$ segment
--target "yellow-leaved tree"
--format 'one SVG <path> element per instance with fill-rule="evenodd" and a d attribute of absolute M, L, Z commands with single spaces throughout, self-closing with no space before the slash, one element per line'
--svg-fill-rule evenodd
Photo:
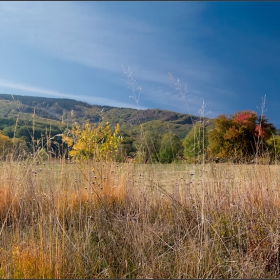
<path fill-rule="evenodd" d="M 7 136 L 2 134 L 2 131 L 0 131 L 0 153 L 1 157 L 4 156 L 5 156 L 12 152 L 13 146 L 13 144 L 12 139 L 11 139 Z"/>
<path fill-rule="evenodd" d="M 76 160 L 91 159 L 93 158 L 97 161 L 110 161 L 115 160 L 118 150 L 119 145 L 122 139 L 118 134 L 119 132 L 119 124 L 116 125 L 114 131 L 112 131 L 108 122 L 107 122 L 105 126 L 90 124 L 88 120 L 82 127 L 77 123 L 75 123 L 72 129 L 68 134 L 64 134 L 62 138 L 63 142 L 66 143 L 69 149 L 69 156 Z"/>
<path fill-rule="evenodd" d="M 20 158 L 24 158 L 28 153 L 28 148 L 25 141 L 23 139 L 17 138 L 9 138 L 8 136 L 4 135 L 2 131 L 0 129 L 0 159 L 4 159 L 8 157 L 9 156 L 11 156 L 18 159 Z"/>

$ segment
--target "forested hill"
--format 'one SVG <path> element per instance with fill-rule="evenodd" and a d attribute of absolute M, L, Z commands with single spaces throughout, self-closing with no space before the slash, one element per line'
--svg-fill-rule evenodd
<path fill-rule="evenodd" d="M 271 138 L 272 133 L 275 133 L 275 128 L 264 120 L 261 127 L 258 123 L 258 118 L 250 111 L 239 112 L 229 117 L 222 115 L 214 119 L 204 119 L 205 129 L 203 134 L 194 135 L 195 128 L 201 127 L 192 125 L 202 121 L 202 117 L 178 113 L 165 110 L 155 109 L 140 110 L 107 106 L 91 105 L 85 102 L 70 99 L 50 98 L 0 94 L 0 144 L 14 148 L 17 142 L 17 156 L 21 156 L 24 149 L 24 154 L 41 152 L 48 156 L 54 156 L 58 157 L 67 155 L 67 148 L 62 140 L 62 134 L 68 134 L 70 128 L 76 122 L 82 124 L 88 121 L 92 124 L 100 124 L 104 126 L 108 121 L 113 129 L 116 124 L 120 124 L 119 136 L 123 136 L 118 156 L 121 161 L 128 157 L 137 158 L 137 161 L 142 163 L 155 162 L 169 163 L 175 160 L 185 159 L 189 162 L 200 159 L 202 148 L 201 144 L 204 143 L 204 147 L 209 153 L 209 157 L 216 158 L 228 159 L 235 155 L 234 161 L 243 160 L 251 161 L 256 152 L 254 144 L 259 143 L 257 137 L 262 137 L 266 141 L 266 148 L 270 153 L 270 160 L 277 158 L 280 153 L 280 136 L 276 135 Z M 9 149 L 1 149 L 0 157 L 9 154 Z M 241 159 L 238 154 L 247 156 Z M 203 142 L 202 135 L 206 136 Z"/>
<path fill-rule="evenodd" d="M 38 125 L 44 123 L 49 126 L 50 124 L 59 130 L 71 125 L 75 122 L 82 123 L 87 120 L 93 123 L 103 123 L 108 122 L 113 125 L 119 122 L 121 134 L 133 136 L 139 134 L 140 124 L 145 131 L 152 131 L 159 134 L 163 134 L 170 131 L 175 133 L 181 138 L 185 137 L 192 127 L 192 121 L 199 121 L 200 117 L 163 110 L 155 109 L 139 110 L 127 108 L 120 108 L 108 106 L 91 105 L 87 103 L 71 99 L 59 98 L 52 98 L 25 96 L 6 94 L 0 94 L 0 130 L 6 131 L 6 134 L 11 134 L 14 129 L 16 119 L 18 119 L 18 124 L 29 123 L 35 118 Z"/>

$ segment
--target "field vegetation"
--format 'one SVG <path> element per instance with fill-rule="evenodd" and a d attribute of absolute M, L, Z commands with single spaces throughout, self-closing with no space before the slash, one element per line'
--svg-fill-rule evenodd
<path fill-rule="evenodd" d="M 118 126 L 111 130 L 110 126 L 97 126 L 87 123 L 82 127 L 75 125 L 63 138 L 65 156 L 59 158 L 46 156 L 34 141 L 34 152 L 20 158 L 21 152 L 10 145 L 1 162 L 0 195 L 0 277 L 5 278 L 267 278 L 279 278 L 280 261 L 279 234 L 280 188 L 278 164 L 268 165 L 256 161 L 252 164 L 208 162 L 187 164 L 182 162 L 142 164 L 135 162 L 120 162 L 116 160 L 121 139 L 118 135 L 119 130 Z M 168 147 L 176 147 L 177 137 Z M 168 155 L 167 150 L 160 150 L 160 154 Z M 148 152 L 152 150 L 152 146 L 148 145 Z M 7 135 L 1 139 L 8 140 Z"/>
<path fill-rule="evenodd" d="M 84 161 L 77 163 L 55 160 L 36 163 L 32 159 L 18 161 L 8 160 L 1 163 L 0 234 L 1 238 L 0 267 L 0 277 L 5 278 L 267 278 L 279 278 L 279 215 L 280 208 L 279 165 L 248 165 L 216 163 L 205 164 L 204 169 L 198 164 L 148 164 Z"/>
<path fill-rule="evenodd" d="M 131 122 L 138 122 L 137 131 L 124 132 L 118 123 L 111 123 L 99 113 L 95 115 L 92 107 L 76 102 L 76 111 L 72 110 L 73 103 L 68 100 L 48 100 L 40 101 L 42 112 L 51 114 L 53 118 L 42 133 L 43 124 L 35 111 L 21 120 L 22 112 L 31 106 L 23 97 L 20 111 L 15 111 L 14 125 L 8 129 L 4 124 L 0 137 L 0 278 L 148 278 L 280 278 L 280 187 L 279 168 L 280 139 L 273 124 L 269 123 L 262 112 L 259 116 L 253 111 L 238 112 L 230 116 L 222 115 L 213 120 L 206 119 L 203 113 L 198 117 L 167 114 L 156 110 L 130 114 Z M 182 138 L 172 130 L 146 132 L 145 127 L 161 126 L 165 117 L 171 122 L 178 121 L 191 126 L 188 133 Z M 91 112 L 94 120 L 75 122 L 75 113 L 83 111 L 82 106 Z M 57 121 L 63 101 L 69 113 L 62 123 Z M 152 122 L 155 113 L 161 115 L 161 120 Z M 138 102 L 138 95 L 132 86 L 133 98 Z"/>

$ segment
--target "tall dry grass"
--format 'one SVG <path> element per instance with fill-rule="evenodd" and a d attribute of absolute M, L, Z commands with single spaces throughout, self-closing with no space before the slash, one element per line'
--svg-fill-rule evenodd
<path fill-rule="evenodd" d="M 9 160 L 1 163 L 0 184 L 0 278 L 267 278 L 279 278 L 279 218 L 280 200 L 278 171 L 280 166 L 206 164 L 203 171 L 202 166 L 181 164 L 167 165 L 147 165 L 88 162 L 84 163 L 68 164 L 62 161 L 48 161 L 39 165 L 30 160 L 19 162 Z"/>

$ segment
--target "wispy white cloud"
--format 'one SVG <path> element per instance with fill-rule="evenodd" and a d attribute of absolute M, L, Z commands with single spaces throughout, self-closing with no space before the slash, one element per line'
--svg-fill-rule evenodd
<path fill-rule="evenodd" d="M 32 86 L 20 83 L 16 83 L 11 81 L 4 80 L 0 80 L 0 86 L 6 88 L 10 88 L 22 91 L 26 91 L 28 92 L 40 94 L 44 95 L 60 97 L 65 98 L 69 98 L 70 94 L 68 94 L 60 92 L 53 90 L 46 89 L 34 86 Z"/>
<path fill-rule="evenodd" d="M 35 86 L 19 83 L 13 82 L 15 81 L 0 80 L 0 88 L 8 88 L 18 90 L 21 92 L 28 92 L 29 94 L 33 93 L 36 96 L 52 97 L 59 98 L 65 98 L 78 100 L 86 102 L 90 104 L 103 105 L 111 106 L 116 107 L 132 108 L 139 109 L 146 109 L 146 107 L 139 106 L 132 104 L 124 102 L 121 102 L 113 99 L 100 97 L 81 95 L 77 96 L 73 94 L 69 93 L 66 93 L 54 90 L 47 89 Z"/>
<path fill-rule="evenodd" d="M 147 40 L 146 36 L 156 32 L 156 28 L 144 22 L 130 21 L 111 15 L 100 14 L 98 7 L 95 3 L 91 3 L 89 10 L 75 2 L 15 2 L 11 3 L 5 2 L 0 4 L 0 25 L 3 33 L 14 37 L 19 43 L 31 46 L 42 50 L 50 54 L 64 59 L 74 61 L 92 67 L 104 69 L 110 71 L 119 71 L 121 63 L 125 60 L 132 60 L 134 56 L 131 51 L 135 46 L 136 41 Z"/>
<path fill-rule="evenodd" d="M 91 2 L 85 5 L 77 2 L 41 2 L 0 2 L 0 32 L 8 38 L 29 47 L 34 48 L 63 60 L 71 61 L 94 68 L 101 69 L 122 77 L 121 63 L 131 67 L 135 78 L 142 87 L 142 100 L 154 100 L 159 106 L 168 106 L 182 111 L 182 101 L 178 93 L 172 90 L 168 76 L 168 72 L 181 79 L 187 80 L 189 91 L 188 99 L 194 111 L 201 106 L 201 100 L 210 94 L 202 91 L 201 84 L 215 81 L 219 82 L 226 73 L 226 69 L 197 49 L 192 44 L 194 36 L 201 36 L 210 32 L 207 28 L 196 25 L 196 16 L 200 15 L 203 10 L 204 3 L 188 4 L 188 9 L 177 9 L 176 17 L 181 17 L 189 22 L 189 28 L 178 33 L 190 42 L 185 46 L 182 59 L 173 60 L 179 54 L 170 52 L 161 42 L 168 34 L 160 26 L 146 22 L 128 15 L 124 17 L 120 15 L 109 13 L 100 9 L 100 3 Z M 32 87 L 21 84 L 5 84 L 16 86 L 25 91 L 69 98 L 77 97 L 71 95 L 42 88 Z M 133 103 L 125 103 L 113 101 L 114 98 L 94 97 L 91 102 L 96 102 L 124 107 L 134 107 Z M 174 52 L 181 51 L 174 41 L 174 45 L 169 49 Z M 195 89 L 199 91 L 199 95 L 193 93 Z"/>
<path fill-rule="evenodd" d="M 162 57 L 157 58 L 158 54 L 164 51 L 162 44 L 159 38 L 167 35 L 161 27 L 147 23 L 143 20 L 138 20 L 129 16 L 124 17 L 107 13 L 99 9 L 98 4 L 92 3 L 88 4 L 89 9 L 75 2 L 2 2 L 0 5 L 0 30 L 8 36 L 12 37 L 19 43 L 34 47 L 61 58 L 77 62 L 92 67 L 104 69 L 108 71 L 119 72 L 121 64 L 130 65 L 138 76 L 143 79 L 164 82 L 163 72 L 171 71 L 175 68 L 178 69 L 182 68 L 183 61 L 172 64 L 172 52 L 169 57 L 164 53 Z M 201 13 L 203 5 L 193 5 L 190 3 L 189 7 L 183 11 L 193 20 L 196 14 Z M 189 53 L 188 57 L 198 58 L 203 55 L 194 49 L 191 45 L 185 49 L 185 55 Z M 193 30 L 184 30 L 184 36 L 191 37 L 194 32 Z M 185 65 L 184 69 L 191 69 L 194 65 Z M 147 65 L 147 59 L 151 60 Z M 189 23 L 193 26 L 191 19 Z"/>

